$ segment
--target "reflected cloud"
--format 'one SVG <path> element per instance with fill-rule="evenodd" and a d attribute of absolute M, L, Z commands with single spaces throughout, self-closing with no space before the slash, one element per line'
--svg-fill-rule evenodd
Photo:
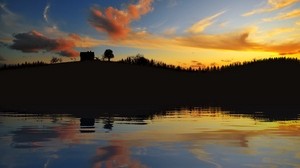
<path fill-rule="evenodd" d="M 266 166 L 282 167 L 287 166 L 299 167 L 299 149 L 294 147 L 300 145 L 300 124 L 299 120 L 288 121 L 266 122 L 254 119 L 245 114 L 234 115 L 229 112 L 222 111 L 221 108 L 193 108 L 189 109 L 184 109 L 165 111 L 149 118 L 145 116 L 139 121 L 148 120 L 147 125 L 142 127 L 139 125 L 128 125 L 123 123 L 137 122 L 131 118 L 119 118 L 113 115 L 113 117 L 101 116 L 99 120 L 94 118 L 63 117 L 53 122 L 53 117 L 49 117 L 33 118 L 29 119 L 23 116 L 8 119 L 5 117 L 1 118 L 2 123 L 4 129 L 18 127 L 13 131 L 9 131 L 5 138 L 0 138 L 0 147 L 13 152 L 18 151 L 25 151 L 21 149 L 39 149 L 37 150 L 30 150 L 31 153 L 42 153 L 45 167 L 55 165 L 56 161 L 70 162 L 74 163 L 74 160 L 66 157 L 66 153 L 76 157 L 81 161 L 85 163 L 89 161 L 90 167 L 163 167 L 165 164 L 178 166 L 177 163 L 184 161 L 192 161 L 187 166 L 195 166 L 221 167 Z M 102 129 L 113 125 L 114 126 L 109 134 L 99 131 L 92 134 L 80 134 L 81 127 L 86 127 L 96 129 Z M 155 163 L 150 162 L 155 156 L 161 158 Z M 171 163 L 168 163 L 170 159 L 177 160 Z M 13 155 L 13 159 L 22 155 Z M 20 150 L 11 150 L 13 148 Z M 281 159 L 285 161 L 278 162 Z"/>
<path fill-rule="evenodd" d="M 131 157 L 131 153 L 129 148 L 125 143 L 124 141 L 110 141 L 110 145 L 103 147 L 99 147 L 96 151 L 96 156 L 94 156 L 93 161 L 93 168 L 99 168 L 104 167 L 108 168 L 119 167 L 141 168 L 143 168 L 148 167 L 144 165 L 139 161 L 132 158 Z"/>

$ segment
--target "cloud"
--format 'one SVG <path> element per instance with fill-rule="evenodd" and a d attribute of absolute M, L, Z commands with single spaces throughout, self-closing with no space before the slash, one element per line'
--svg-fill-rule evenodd
<path fill-rule="evenodd" d="M 43 12 L 43 16 L 46 22 L 48 23 L 48 13 L 51 6 L 49 5 L 51 4 L 47 4 Z"/>
<path fill-rule="evenodd" d="M 255 35 L 258 29 L 254 27 L 249 27 L 251 28 L 246 28 L 227 33 L 219 34 L 187 34 L 180 36 L 164 36 L 158 36 L 145 32 L 133 32 L 129 33 L 127 38 L 122 40 L 117 41 L 109 39 L 101 41 L 101 45 L 115 46 L 119 46 L 137 48 L 151 49 L 176 50 L 181 50 L 189 48 L 208 49 L 224 50 L 239 51 L 250 51 L 267 52 L 271 52 L 281 54 L 294 54 L 298 53 L 300 46 L 300 41 L 287 41 L 275 44 L 271 42 L 266 43 L 260 42 L 256 42 Z M 287 32 L 291 30 L 279 29 L 278 30 L 270 31 L 270 33 L 279 34 L 277 31 L 285 31 Z"/>
<path fill-rule="evenodd" d="M 93 166 L 91 167 L 102 167 L 103 164 L 107 167 L 122 167 L 141 168 L 146 168 L 147 166 L 142 164 L 139 160 L 134 159 L 131 155 L 130 146 L 123 141 L 119 141 L 113 140 L 114 141 L 109 141 L 109 145 L 107 146 L 97 148 L 96 153 L 96 155 L 92 158 Z"/>
<path fill-rule="evenodd" d="M 27 33 L 23 33 L 15 34 L 14 37 L 13 43 L 10 47 L 10 48 L 24 52 L 31 53 L 39 52 L 40 51 L 53 52 L 58 54 L 62 56 L 73 57 L 75 57 L 79 55 L 78 51 L 74 50 L 75 44 L 72 40 L 65 39 L 63 38 L 55 39 L 51 39 L 38 32 L 33 30 Z"/>
<path fill-rule="evenodd" d="M 293 18 L 298 17 L 300 16 L 300 9 L 296 9 L 287 13 L 281 13 L 278 15 L 272 18 L 267 18 L 263 19 L 263 21 L 268 22 L 279 20 L 284 20 Z"/>
<path fill-rule="evenodd" d="M 205 68 L 206 67 L 205 64 L 202 63 L 198 61 L 194 60 L 192 60 L 190 66 L 190 67 L 194 69 Z"/>
<path fill-rule="evenodd" d="M 300 1 L 298 0 L 268 0 L 268 6 L 266 7 L 261 8 L 252 10 L 253 11 L 248 12 L 242 15 L 245 16 L 250 16 L 256 14 L 270 12 L 283 8 L 290 6 Z"/>
<path fill-rule="evenodd" d="M 206 28 L 213 24 L 215 19 L 221 15 L 225 13 L 225 11 L 221 11 L 223 12 L 220 12 L 214 15 L 203 19 L 199 21 L 190 27 L 187 31 L 187 32 L 195 34 L 203 32 Z"/>
<path fill-rule="evenodd" d="M 100 45 L 104 43 L 104 41 L 95 39 L 87 36 L 81 36 L 77 34 L 71 33 L 70 35 L 69 33 L 68 39 L 74 42 L 75 46 L 81 48 L 86 48 L 95 47 Z"/>
<path fill-rule="evenodd" d="M 178 27 L 170 27 L 172 28 L 167 28 L 163 33 L 164 35 L 171 36 L 176 34 L 177 28 Z"/>
<path fill-rule="evenodd" d="M 222 28 L 225 28 L 227 25 L 228 27 L 229 21 L 225 21 L 227 22 L 223 22 L 218 25 Z"/>
<path fill-rule="evenodd" d="M 233 62 L 233 59 L 225 59 L 220 61 L 223 61 L 221 62 L 229 63 Z"/>
<path fill-rule="evenodd" d="M 178 37 L 177 40 L 178 44 L 190 47 L 208 49 L 219 49 L 223 50 L 244 51 L 254 51 L 271 52 L 275 52 L 281 55 L 285 55 L 300 54 L 300 41 L 284 42 L 279 44 L 265 43 L 258 43 L 254 42 L 249 39 L 250 35 L 255 31 L 252 29 L 246 29 L 241 31 L 224 34 L 212 35 L 205 35 L 203 34 L 195 36 Z"/>
<path fill-rule="evenodd" d="M 140 19 L 141 16 L 146 14 L 152 10 L 152 4 L 153 0 L 138 0 L 140 1 L 136 4 L 131 4 L 126 8 L 128 9 L 122 10 L 116 9 L 112 7 L 109 7 L 103 12 L 95 7 L 91 8 L 91 12 L 90 16 L 88 20 L 91 25 L 97 30 L 101 32 L 106 32 L 111 38 L 116 39 L 121 39 L 126 37 L 131 30 L 130 25 L 131 22 Z"/>
<path fill-rule="evenodd" d="M 233 50 L 251 50 L 257 48 L 259 45 L 249 41 L 248 38 L 252 30 L 253 29 L 247 29 L 242 31 L 224 34 L 211 35 L 203 34 L 195 35 L 191 35 L 183 37 L 179 37 L 175 40 L 177 40 L 179 44 L 186 46 L 200 48 L 216 49 Z"/>
<path fill-rule="evenodd" d="M 2 36 L 11 35 L 11 33 L 18 29 L 25 28 L 25 27 L 20 20 L 20 16 L 19 16 L 11 11 L 6 5 L 7 4 L 0 3 L 0 19 L 1 31 L 0 33 Z"/>
<path fill-rule="evenodd" d="M 281 55 L 289 55 L 300 54 L 300 42 L 298 41 L 296 42 L 290 42 L 282 44 L 274 45 L 266 47 L 267 50 L 279 53 Z"/>
<path fill-rule="evenodd" d="M 3 12 L 9 15 L 15 15 L 7 8 L 6 4 L 2 3 L 0 3 L 0 7 L 2 11 L 5 11 Z"/>
<path fill-rule="evenodd" d="M 287 27 L 283 28 L 276 28 L 267 32 L 268 33 L 264 33 L 268 36 L 266 37 L 271 37 L 285 33 L 292 32 L 296 30 L 295 28 Z"/>

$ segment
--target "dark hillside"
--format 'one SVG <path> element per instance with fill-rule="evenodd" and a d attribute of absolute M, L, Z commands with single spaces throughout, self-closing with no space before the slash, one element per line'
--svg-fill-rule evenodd
<path fill-rule="evenodd" d="M 236 105 L 259 106 L 283 106 L 290 107 L 299 106 L 300 84 L 299 76 L 300 72 L 300 66 L 299 61 L 265 60 L 243 65 L 238 65 L 208 72 L 193 72 L 179 71 L 148 66 L 143 66 L 120 63 L 94 61 L 90 62 L 63 63 L 46 66 L 0 71 L 1 85 L 1 108 L 7 109 L 26 110 L 64 110 L 93 111 L 97 109 L 108 108 L 122 108 L 127 107 L 131 108 L 156 107 L 170 107 L 202 105 Z"/>

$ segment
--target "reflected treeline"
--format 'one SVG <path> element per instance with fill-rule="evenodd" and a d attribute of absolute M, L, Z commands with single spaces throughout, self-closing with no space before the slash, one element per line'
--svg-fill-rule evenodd
<path fill-rule="evenodd" d="M 271 121 L 269 122 L 276 121 L 280 121 L 299 120 L 300 118 L 300 109 L 297 107 L 277 107 L 279 106 L 273 107 L 261 107 L 251 106 L 247 107 L 243 106 L 239 107 L 235 106 L 236 107 L 223 106 L 225 107 L 221 107 L 222 111 L 227 111 L 230 113 L 228 114 L 237 115 L 242 115 L 250 117 L 254 119 L 265 121 Z"/>
<path fill-rule="evenodd" d="M 95 124 L 98 122 L 102 123 L 104 129 L 109 131 L 113 129 L 114 124 L 123 124 L 142 125 L 146 125 L 152 120 L 159 117 L 169 116 L 176 113 L 189 112 L 194 114 L 197 113 L 201 116 L 201 114 L 213 113 L 223 113 L 227 115 L 239 115 L 259 120 L 268 121 L 281 121 L 296 120 L 300 119 L 300 108 L 272 107 L 263 107 L 251 106 L 247 107 L 243 106 L 227 106 L 216 107 L 202 106 L 204 107 L 184 107 L 155 109 L 135 110 L 127 110 L 129 109 L 123 111 L 119 109 L 114 111 L 114 110 L 107 112 L 100 111 L 91 113 L 66 113 L 60 114 L 46 113 L 42 114 L 38 113 L 30 113 L 30 115 L 14 113 L 9 113 L 1 112 L 0 116 L 9 116 L 18 118 L 32 118 L 36 120 L 46 118 L 50 118 L 54 121 L 59 120 L 65 116 L 71 117 L 78 118 L 80 122 L 80 132 L 84 133 L 95 132 Z"/>
<path fill-rule="evenodd" d="M 189 107 L 191 108 L 184 107 L 184 108 L 153 110 L 132 110 L 131 112 L 125 111 L 111 111 L 108 113 L 101 112 L 88 114 L 87 113 L 55 114 L 38 114 L 30 113 L 32 114 L 5 113 L 1 112 L 0 117 L 10 117 L 26 119 L 32 119 L 36 121 L 40 120 L 41 122 L 44 120 L 50 119 L 54 125 L 41 127 L 37 126 L 23 126 L 11 132 L 12 136 L 12 142 L 11 146 L 14 148 L 36 148 L 43 147 L 49 140 L 56 138 L 67 141 L 76 139 L 78 133 L 82 134 L 93 133 L 99 133 L 99 129 L 104 129 L 106 133 L 112 132 L 115 124 L 119 125 L 124 124 L 145 125 L 151 123 L 150 121 L 162 117 L 181 117 L 186 114 L 195 117 L 207 116 L 207 114 L 212 114 L 211 116 L 223 114 L 227 115 L 247 117 L 251 118 L 255 120 L 271 122 L 276 121 L 300 120 L 300 113 L 299 109 L 273 108 L 269 108 L 251 107 L 247 108 L 243 107 Z M 69 118 L 63 122 L 53 123 L 53 121 L 59 121 L 64 117 Z"/>

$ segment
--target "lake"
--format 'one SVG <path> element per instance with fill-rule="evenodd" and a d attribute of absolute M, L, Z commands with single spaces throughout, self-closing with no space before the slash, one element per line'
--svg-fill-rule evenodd
<path fill-rule="evenodd" d="M 161 110 L 156 112 L 127 114 L 127 112 L 90 114 L 65 114 L 61 113 L 53 114 L 7 113 L 0 113 L 0 146 L 1 150 L 0 161 L 0 167 L 18 168 L 25 167 L 36 168 L 77 167 L 106 168 L 119 167 L 123 168 L 128 167 L 132 168 L 147 167 L 158 168 L 162 167 L 217 168 L 225 167 L 234 168 L 246 167 L 250 168 L 255 167 L 300 167 L 300 127 L 299 112 L 292 115 L 281 115 L 277 112 L 272 115 L 263 111 L 247 112 L 229 111 L 219 108 L 181 108 L 183 109 Z"/>

